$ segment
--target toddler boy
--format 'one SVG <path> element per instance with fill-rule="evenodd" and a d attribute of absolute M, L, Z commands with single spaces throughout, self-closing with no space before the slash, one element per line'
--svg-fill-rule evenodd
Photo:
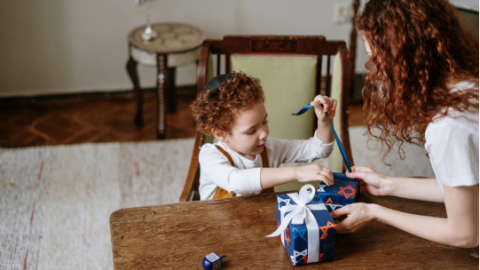
<path fill-rule="evenodd" d="M 202 95 L 198 97 L 192 105 L 193 113 L 199 130 L 206 134 L 211 134 L 219 141 L 214 144 L 206 144 L 202 146 L 199 156 L 200 170 L 200 185 L 199 190 L 201 200 L 256 194 L 265 189 L 296 180 L 301 182 L 322 181 L 329 185 L 333 184 L 333 173 L 328 169 L 315 164 L 298 167 L 286 167 L 278 168 L 283 162 L 310 161 L 317 158 L 327 158 L 333 150 L 334 138 L 326 112 L 332 119 L 335 114 L 336 100 L 323 96 L 317 96 L 311 103 L 318 119 L 318 127 L 313 137 L 307 140 L 288 140 L 268 137 L 269 131 L 263 91 L 258 79 L 249 77 L 242 72 L 219 75 L 208 82 Z"/>

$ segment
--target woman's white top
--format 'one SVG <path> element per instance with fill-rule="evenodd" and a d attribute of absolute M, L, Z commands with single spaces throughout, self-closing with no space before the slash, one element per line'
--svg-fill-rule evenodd
<path fill-rule="evenodd" d="M 200 182 L 199 191 L 201 200 L 212 199 L 218 187 L 238 196 L 256 194 L 261 193 L 260 174 L 261 168 L 263 167 L 261 155 L 256 155 L 255 160 L 250 160 L 230 149 L 223 142 L 218 142 L 214 144 L 204 144 L 201 149 L 199 156 L 200 170 Z M 282 163 L 295 162 L 310 162 L 317 158 L 327 158 L 333 150 L 334 142 L 326 144 L 319 140 L 316 135 L 307 140 L 290 140 L 268 137 L 265 144 L 269 162 L 269 167 L 274 168 L 279 167 Z M 224 149 L 232 158 L 235 166 L 232 166 L 227 157 L 217 149 L 215 145 L 217 145 Z"/>
<path fill-rule="evenodd" d="M 473 112 L 468 111 L 462 112 L 457 111 L 450 108 L 447 116 L 442 117 L 439 113 L 427 127 L 425 134 L 426 143 L 425 148 L 428 153 L 432 167 L 438 182 L 443 192 L 443 184 L 450 187 L 467 186 L 471 186 L 479 184 L 479 111 Z M 455 85 L 453 91 L 460 91 L 464 89 L 478 89 L 478 85 L 470 82 L 462 82 Z"/>

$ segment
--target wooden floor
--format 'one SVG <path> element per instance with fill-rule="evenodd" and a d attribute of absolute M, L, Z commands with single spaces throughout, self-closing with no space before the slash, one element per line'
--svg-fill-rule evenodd
<path fill-rule="evenodd" d="M 74 144 L 92 142 L 130 142 L 156 140 L 156 97 L 154 91 L 144 93 L 144 127 L 137 127 L 133 120 L 136 107 L 136 103 L 132 93 L 123 94 L 112 97 L 92 98 L 63 98 L 21 102 L 15 99 L 10 102 L 4 99 L 0 103 L 0 147 L 21 147 L 68 144 Z M 193 137 L 195 133 L 195 127 L 189 106 L 195 97 L 195 86 L 178 88 L 178 94 L 177 113 L 167 115 L 167 139 Z M 350 106 L 350 126 L 363 125 L 363 116 L 360 106 Z"/>

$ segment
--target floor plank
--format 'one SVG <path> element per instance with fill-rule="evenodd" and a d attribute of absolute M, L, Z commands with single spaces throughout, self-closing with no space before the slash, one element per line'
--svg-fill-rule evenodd
<path fill-rule="evenodd" d="M 76 98 L 72 99 L 64 99 L 30 102 L 26 104 L 0 104 L 0 147 L 20 147 L 84 143 L 91 142 L 131 142 L 156 140 L 156 100 L 155 93 L 146 91 L 144 95 L 144 127 L 137 127 L 134 123 L 133 118 L 135 113 L 136 103 L 132 93 L 125 98 L 101 98 L 97 100 Z M 167 126 L 166 139 L 194 137 L 195 132 L 194 121 L 189 107 L 195 96 L 195 86 L 178 87 L 177 113 L 167 115 Z M 360 106 L 351 106 L 349 112 L 350 126 L 363 125 L 363 114 Z"/>

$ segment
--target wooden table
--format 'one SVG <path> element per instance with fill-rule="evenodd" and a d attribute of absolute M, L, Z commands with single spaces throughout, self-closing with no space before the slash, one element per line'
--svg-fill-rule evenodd
<path fill-rule="evenodd" d="M 129 46 L 129 59 L 126 66 L 128 73 L 133 84 L 137 100 L 137 111 L 135 117 L 135 123 L 139 126 L 143 126 L 143 95 L 140 88 L 139 78 L 137 72 L 137 63 L 152 66 L 156 66 L 157 70 L 157 125 L 157 138 L 165 138 L 166 114 L 167 102 L 169 112 L 176 112 L 175 75 L 175 68 L 184 65 L 194 63 L 198 60 L 200 47 L 206 35 L 198 28 L 187 24 L 169 23 L 157 23 L 151 25 L 152 29 L 158 33 L 157 37 L 151 40 L 147 41 L 142 40 L 142 34 L 147 26 L 141 26 L 131 31 L 128 36 Z"/>
<path fill-rule="evenodd" d="M 386 224 L 375 222 L 355 234 L 337 235 L 334 261 L 293 267 L 279 237 L 269 238 L 264 237 L 276 230 L 276 200 L 274 194 L 260 195 L 219 200 L 183 203 L 124 209 L 111 213 L 110 222 L 114 266 L 115 270 L 130 269 L 202 269 L 202 259 L 211 252 L 227 256 L 223 260 L 223 269 L 363 269 L 478 269 L 479 260 L 472 253 L 478 254 L 478 247 L 473 249 L 461 249 L 435 243 L 413 236 Z M 384 198 L 361 195 L 360 201 L 377 203 L 391 208 L 416 214 L 445 217 L 445 209 L 443 204 L 407 200 L 390 197 Z"/>

